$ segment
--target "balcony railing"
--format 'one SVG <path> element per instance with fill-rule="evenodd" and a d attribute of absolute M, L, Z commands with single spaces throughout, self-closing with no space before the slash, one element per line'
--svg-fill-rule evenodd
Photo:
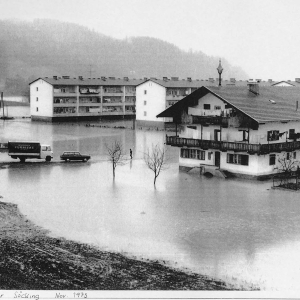
<path fill-rule="evenodd" d="M 193 124 L 211 125 L 221 125 L 224 127 L 228 127 L 228 123 L 229 117 L 211 116 L 193 116 Z"/>
<path fill-rule="evenodd" d="M 283 143 L 263 144 L 257 144 L 243 143 L 222 141 L 206 140 L 176 137 L 177 136 L 166 136 L 166 144 L 168 145 L 180 147 L 186 146 L 187 147 L 197 147 L 205 150 L 210 149 L 214 149 L 224 151 L 247 152 L 251 154 L 267 154 L 271 152 L 292 151 L 297 150 L 295 149 L 300 149 L 300 141 L 287 142 Z"/>

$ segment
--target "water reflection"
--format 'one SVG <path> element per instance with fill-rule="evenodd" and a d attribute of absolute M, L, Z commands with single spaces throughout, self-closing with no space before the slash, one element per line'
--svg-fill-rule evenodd
<path fill-rule="evenodd" d="M 2 186 L 2 194 L 5 200 L 18 203 L 21 211 L 39 225 L 51 230 L 52 234 L 94 244 L 102 248 L 128 252 L 132 254 L 154 258 L 160 258 L 192 269 L 198 272 L 218 277 L 235 283 L 237 279 L 255 283 L 266 289 L 299 289 L 300 272 L 298 267 L 300 260 L 298 253 L 300 242 L 300 207 L 295 193 L 270 190 L 271 183 L 240 180 L 224 180 L 183 173 L 178 170 L 178 149 L 168 147 L 168 154 L 170 158 L 169 168 L 158 177 L 156 190 L 153 186 L 153 172 L 146 168 L 143 159 L 143 154 L 152 144 L 163 143 L 164 132 L 87 127 L 82 124 L 74 125 L 66 124 L 56 125 L 26 122 L 12 122 L 6 124 L 1 139 L 16 139 L 21 138 L 48 141 L 53 145 L 56 161 L 62 151 L 73 149 L 92 154 L 92 161 L 87 163 L 36 164 L 32 163 L 21 169 L 16 168 L 1 170 Z M 133 151 L 133 160 L 128 159 L 127 164 L 117 167 L 115 181 L 112 180 L 112 167 L 106 160 L 105 143 L 110 143 L 116 139 L 122 142 L 128 158 L 130 147 Z"/>

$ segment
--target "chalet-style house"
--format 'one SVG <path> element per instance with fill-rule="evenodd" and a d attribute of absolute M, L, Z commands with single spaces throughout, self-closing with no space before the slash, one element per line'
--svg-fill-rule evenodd
<path fill-rule="evenodd" d="M 299 87 L 286 87 L 259 86 L 258 81 L 248 82 L 248 87 L 232 87 L 228 86 L 212 87 L 201 87 L 161 113 L 156 117 L 163 118 L 172 118 L 181 133 L 173 136 L 167 136 L 166 141 L 167 145 L 180 147 L 179 167 L 188 170 L 199 167 L 202 172 L 221 176 L 234 175 L 241 177 L 249 177 L 264 178 L 278 172 L 281 167 L 279 159 L 300 160 L 300 140 L 298 141 L 300 130 L 300 94 Z"/>

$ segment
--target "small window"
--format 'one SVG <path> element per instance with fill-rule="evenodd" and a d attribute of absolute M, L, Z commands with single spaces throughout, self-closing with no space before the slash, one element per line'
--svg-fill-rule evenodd
<path fill-rule="evenodd" d="M 38 112 L 38 106 L 36 109 L 36 112 Z"/>
<path fill-rule="evenodd" d="M 38 97 L 36 97 L 36 102 L 38 102 Z"/>
<path fill-rule="evenodd" d="M 144 112 L 144 116 L 147 116 L 147 112 L 145 110 Z"/>
<path fill-rule="evenodd" d="M 144 90 L 144 94 L 147 94 L 147 90 Z"/>
<path fill-rule="evenodd" d="M 36 87 L 36 91 L 38 91 L 38 87 Z"/>
<path fill-rule="evenodd" d="M 286 159 L 289 160 L 291 159 L 291 153 L 287 152 L 286 155 Z"/>
<path fill-rule="evenodd" d="M 147 101 L 144 101 L 144 105 L 147 105 Z"/>
<path fill-rule="evenodd" d="M 276 163 L 276 155 L 274 154 L 270 154 L 269 159 L 269 165 L 275 165 Z"/>
<path fill-rule="evenodd" d="M 295 129 L 289 129 L 289 137 L 287 138 L 291 139 L 294 139 L 295 133 Z"/>
<path fill-rule="evenodd" d="M 293 159 L 296 159 L 297 157 L 297 152 L 295 152 L 297 151 L 293 152 Z"/>
<path fill-rule="evenodd" d="M 214 105 L 214 110 L 221 110 L 221 106 L 216 105 L 215 107 Z"/>
<path fill-rule="evenodd" d="M 205 110 L 210 110 L 210 104 L 204 104 L 204 106 L 203 106 Z"/>
<path fill-rule="evenodd" d="M 181 149 L 180 157 L 181 156 L 183 158 L 187 158 L 201 160 L 205 160 L 205 151 L 200 150 L 196 149 Z"/>
<path fill-rule="evenodd" d="M 233 164 L 244 165 L 249 165 L 249 157 L 248 155 L 234 154 L 229 154 L 228 152 L 227 157 L 227 163 Z"/>
<path fill-rule="evenodd" d="M 212 153 L 210 152 L 208 152 L 208 160 L 211 160 Z"/>
<path fill-rule="evenodd" d="M 279 131 L 277 130 L 271 130 L 273 131 L 268 131 L 267 134 L 267 139 L 268 141 L 272 141 L 279 140 Z"/>

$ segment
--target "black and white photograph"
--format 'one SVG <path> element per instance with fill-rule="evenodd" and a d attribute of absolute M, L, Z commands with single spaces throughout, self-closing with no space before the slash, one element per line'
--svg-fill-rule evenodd
<path fill-rule="evenodd" d="M 143 299 L 292 298 L 299 297 L 300 287 L 300 54 L 300 0 L 5 0 L 0 1 L 0 299 Z"/>

